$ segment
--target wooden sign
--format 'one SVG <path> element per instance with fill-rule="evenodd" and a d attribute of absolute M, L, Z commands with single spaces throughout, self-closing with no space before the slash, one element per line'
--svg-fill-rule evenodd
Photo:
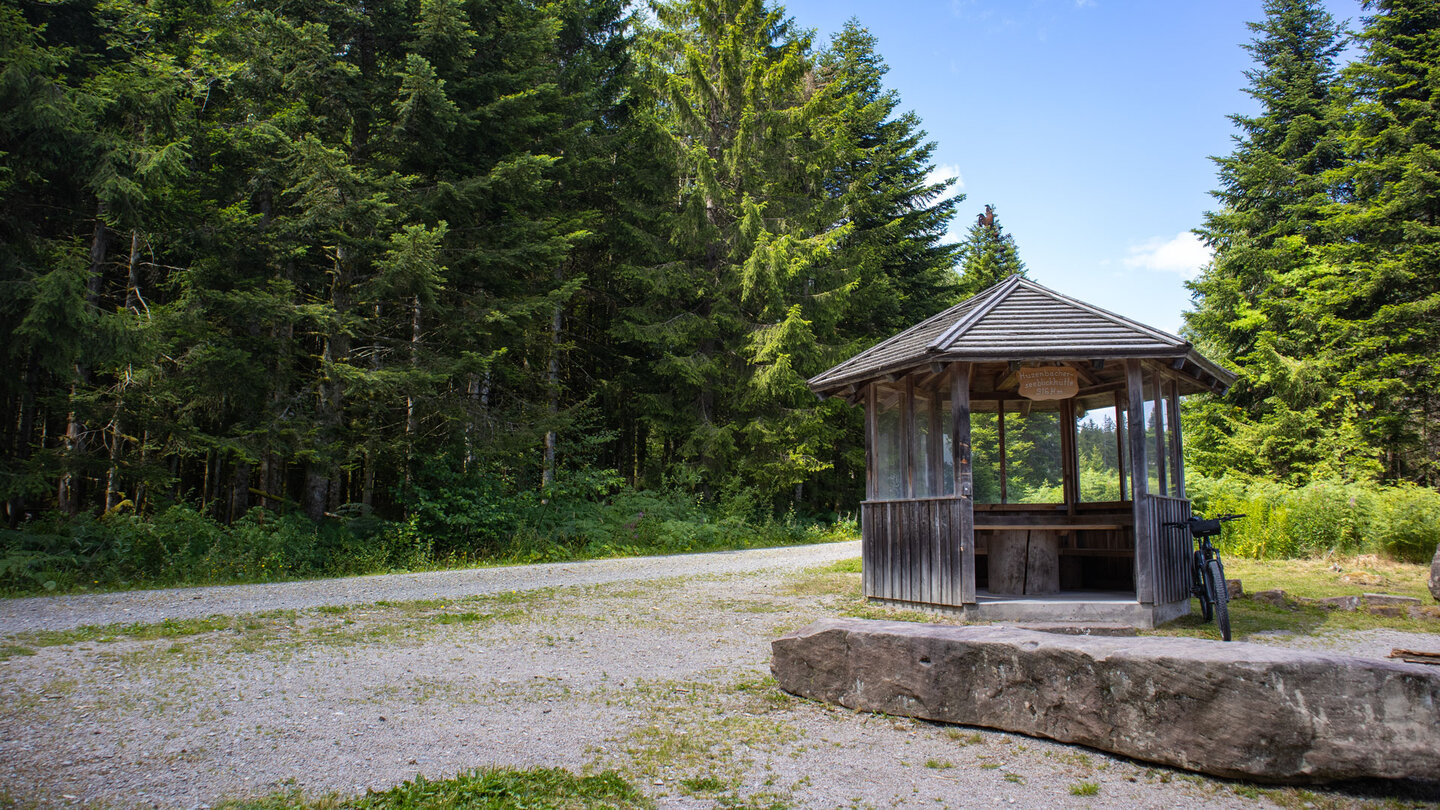
<path fill-rule="evenodd" d="M 1072 368 L 1061 366 L 1054 367 L 1023 367 L 1018 370 L 1019 394 L 1031 400 L 1050 400 L 1067 399 L 1075 396 L 1078 392 L 1077 372 Z"/>

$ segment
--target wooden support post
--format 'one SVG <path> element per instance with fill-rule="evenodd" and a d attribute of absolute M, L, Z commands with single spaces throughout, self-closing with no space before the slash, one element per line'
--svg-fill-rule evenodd
<path fill-rule="evenodd" d="M 937 386 L 936 394 L 930 398 L 929 419 L 926 450 L 929 469 L 929 489 L 924 495 L 929 497 L 949 494 L 944 491 L 943 429 L 944 431 L 941 403 Z"/>
<path fill-rule="evenodd" d="M 998 449 L 999 468 L 1000 502 L 1003 504 L 1008 502 L 1007 483 L 1006 452 L 1005 400 L 998 400 L 997 405 Z"/>
<path fill-rule="evenodd" d="M 1078 499 L 1078 461 L 1076 452 L 1075 419 L 1074 400 L 1067 399 L 1060 402 L 1059 422 L 1062 464 L 1062 491 L 1068 515 L 1075 516 Z"/>
<path fill-rule="evenodd" d="M 1170 448 L 1170 455 L 1173 462 L 1173 485 L 1175 496 L 1181 498 L 1187 498 L 1184 481 L 1184 466 L 1179 397 L 1179 381 L 1171 380 L 1169 384 L 1169 393 L 1167 400 L 1170 416 L 1170 428 L 1169 432 Z"/>
<path fill-rule="evenodd" d="M 902 488 L 902 498 L 915 498 L 913 449 L 915 424 L 914 411 L 914 377 L 907 377 L 903 391 L 903 399 L 900 405 L 901 464 L 903 481 Z"/>
<path fill-rule="evenodd" d="M 1125 421 L 1123 417 L 1122 392 L 1117 390 L 1114 395 L 1117 465 L 1119 484 L 1118 496 L 1119 500 L 1125 500 L 1127 496 L 1125 454 Z"/>
<path fill-rule="evenodd" d="M 1167 476 L 1167 470 L 1169 455 L 1166 439 L 1165 415 L 1166 405 L 1161 377 L 1158 371 L 1152 371 L 1152 398 L 1156 432 L 1155 437 L 1155 444 L 1158 490 L 1155 494 L 1163 496 L 1170 494 Z"/>
<path fill-rule="evenodd" d="M 958 598 L 962 604 L 974 604 L 976 600 L 976 581 L 974 541 L 973 480 L 972 468 L 970 390 L 973 365 L 969 363 L 951 363 L 950 370 L 952 421 L 952 454 L 956 493 L 960 500 L 960 514 L 957 529 L 961 563 Z"/>
<path fill-rule="evenodd" d="M 865 412 L 866 438 L 866 499 L 874 499 L 879 497 L 878 442 L 878 413 L 879 407 L 878 386 L 875 382 L 866 385 L 865 394 L 866 399 Z"/>
<path fill-rule="evenodd" d="M 1135 550 L 1135 580 L 1138 603 L 1154 604 L 1153 588 L 1155 544 L 1150 518 L 1150 504 L 1147 489 L 1147 448 L 1144 413 L 1144 390 L 1141 360 L 1128 358 L 1125 362 L 1128 397 L 1127 429 L 1130 452 Z"/>

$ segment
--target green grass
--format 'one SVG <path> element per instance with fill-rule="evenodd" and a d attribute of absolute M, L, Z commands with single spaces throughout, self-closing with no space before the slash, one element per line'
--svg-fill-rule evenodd
<path fill-rule="evenodd" d="M 1077 796 L 1096 796 L 1100 791 L 1099 783 L 1087 781 L 1082 781 L 1069 787 L 1069 794 Z"/>
<path fill-rule="evenodd" d="M 1391 561 L 1372 556 L 1260 561 L 1240 558 L 1226 558 L 1224 562 L 1227 577 L 1241 579 L 1246 592 L 1281 589 L 1294 596 L 1318 598 L 1380 592 L 1419 598 L 1428 605 L 1435 601 L 1428 591 L 1429 566 Z"/>
<path fill-rule="evenodd" d="M 31 647 L 15 644 L 5 643 L 0 645 L 0 661 L 6 660 L 12 657 L 23 656 L 33 656 L 37 652 Z"/>
<path fill-rule="evenodd" d="M 334 796 L 309 799 L 298 793 L 279 794 L 264 798 L 221 803 L 220 810 L 407 810 L 591 810 L 649 810 L 654 804 L 616 773 L 608 772 L 587 776 L 578 776 L 562 769 L 538 769 L 486 769 L 464 772 L 450 779 L 428 780 L 422 776 L 385 791 L 372 791 L 363 796 L 350 798 Z"/>
<path fill-rule="evenodd" d="M 104 643 L 125 640 L 150 640 L 166 638 L 180 638 L 215 632 L 221 630 L 253 630 L 278 618 L 294 618 L 294 611 L 271 611 L 264 613 L 236 617 L 216 615 L 193 619 L 168 619 L 155 623 L 120 623 L 105 625 L 87 625 L 67 630 L 26 631 L 11 636 L 13 640 L 30 647 L 46 647 L 88 642 Z"/>

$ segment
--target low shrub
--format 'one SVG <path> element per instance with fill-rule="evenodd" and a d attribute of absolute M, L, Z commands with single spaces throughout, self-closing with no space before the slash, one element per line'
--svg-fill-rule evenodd
<path fill-rule="evenodd" d="M 406 494 L 408 515 L 404 521 L 382 521 L 358 504 L 343 505 L 335 517 L 318 524 L 298 513 L 280 514 L 255 507 L 228 527 L 188 505 L 174 505 L 148 518 L 128 513 L 71 517 L 53 514 L 15 530 L 0 530 L 0 594 L 285 580 L 496 563 L 527 563 L 763 547 L 851 539 L 857 532 L 854 521 L 816 521 L 759 513 L 751 499 L 737 498 L 718 504 L 702 504 L 683 490 L 633 490 L 602 470 L 567 473 L 546 491 L 519 491 L 495 468 L 465 470 L 443 462 L 417 478 Z"/>
<path fill-rule="evenodd" d="M 1408 562 L 1427 562 L 1440 542 L 1440 493 L 1412 485 L 1382 487 L 1364 483 L 1333 481 L 1313 482 L 1299 488 L 1275 482 L 1227 476 L 1222 478 L 1191 477 L 1186 481 L 1194 512 L 1206 515 L 1238 513 L 1246 516 L 1227 527 L 1220 549 L 1225 553 L 1257 559 L 1293 558 L 1331 554 L 1373 554 Z"/>

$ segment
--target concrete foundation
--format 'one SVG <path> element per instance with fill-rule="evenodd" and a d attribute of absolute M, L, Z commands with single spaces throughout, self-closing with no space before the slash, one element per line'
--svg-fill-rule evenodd
<path fill-rule="evenodd" d="M 1020 596 L 996 594 L 980 589 L 977 593 L 977 604 L 961 606 L 951 606 L 873 598 L 870 602 L 903 609 L 928 611 L 958 616 L 970 621 L 1011 623 L 1076 624 L 1095 624 L 1118 625 L 1150 629 L 1190 613 L 1190 600 L 1164 604 L 1144 604 L 1136 602 L 1134 593 L 1069 591 L 1057 594 Z"/>

